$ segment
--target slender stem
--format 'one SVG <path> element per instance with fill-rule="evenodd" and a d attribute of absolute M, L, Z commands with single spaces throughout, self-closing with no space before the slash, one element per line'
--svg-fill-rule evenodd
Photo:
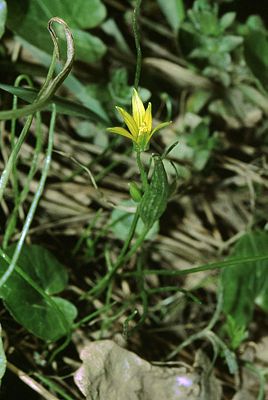
<path fill-rule="evenodd" d="M 129 315 L 131 316 L 127 317 L 123 324 L 123 336 L 126 338 L 128 338 L 129 334 L 129 328 L 128 330 L 129 322 L 133 320 L 138 313 L 138 310 L 136 309 Z"/>
<path fill-rule="evenodd" d="M 102 321 L 100 329 L 100 337 L 103 337 L 103 335 L 106 329 L 109 324 L 109 318 L 108 309 L 107 312 L 102 314 Z M 108 288 L 106 292 L 105 306 L 108 307 L 110 303 L 112 297 L 113 285 L 113 281 L 110 281 Z"/>
<path fill-rule="evenodd" d="M 138 210 L 136 210 L 128 235 L 126 239 L 119 255 L 116 262 L 102 280 L 87 293 L 83 296 L 83 298 L 89 296 L 102 292 L 107 286 L 114 275 L 118 269 L 126 259 L 128 255 L 127 250 L 135 233 L 137 225 L 139 218 L 139 214 Z M 130 251 L 134 248 L 132 247 Z"/>
<path fill-rule="evenodd" d="M 248 369 L 252 372 L 256 374 L 259 380 L 259 390 L 257 400 L 265 400 L 265 385 L 266 381 L 265 376 L 267 373 L 265 370 L 255 366 L 253 363 L 248 362 L 245 366 Z"/>
<path fill-rule="evenodd" d="M 136 159 L 139 170 L 141 177 L 142 184 L 143 190 L 144 192 L 147 188 L 148 189 L 149 184 L 148 183 L 147 175 L 145 171 L 144 166 L 141 160 L 141 153 L 142 152 L 138 151 L 136 153 Z"/>
<path fill-rule="evenodd" d="M 99 309 L 98 309 L 75 323 L 72 325 L 72 329 L 73 331 L 78 328 L 87 323 L 88 323 L 95 318 L 109 310 L 113 309 L 112 308 L 116 303 L 116 301 L 113 302 L 108 304 L 104 306 Z"/>
<path fill-rule="evenodd" d="M 138 322 L 133 328 L 128 331 L 128 335 L 129 334 L 139 329 L 139 327 L 143 325 L 147 317 L 148 313 L 148 293 L 146 289 L 145 284 L 142 268 L 143 268 L 143 257 L 141 256 L 138 261 L 137 266 L 137 271 L 138 275 L 137 278 L 138 282 L 137 282 L 141 299 L 142 301 L 143 311 L 139 321 Z"/>
<path fill-rule="evenodd" d="M 202 330 L 201 331 L 194 334 L 189 337 L 170 353 L 167 358 L 170 359 L 174 357 L 176 355 L 185 347 L 189 345 L 195 341 L 201 338 L 206 337 L 213 335 L 212 330 L 218 320 L 219 319 L 222 308 L 223 300 L 223 290 L 221 286 L 220 288 L 220 292 L 219 292 L 217 305 L 213 315 L 210 321 L 206 327 Z M 222 341 L 221 343 L 221 347 L 225 346 L 225 345 Z M 216 334 L 215 337 L 216 339 Z"/>
<path fill-rule="evenodd" d="M 34 115 L 30 115 L 27 119 L 25 124 L 19 137 L 14 147 L 10 156 L 3 172 L 0 178 L 0 200 L 1 202 L 4 192 L 5 188 L 7 184 L 9 177 L 14 165 L 19 152 L 22 145 L 27 135 L 31 125 L 33 118 Z"/>
<path fill-rule="evenodd" d="M 201 272 L 209 270 L 219 269 L 236 266 L 245 263 L 257 262 L 262 261 L 268 261 L 268 255 L 263 256 L 247 257 L 241 257 L 224 261 L 205 264 L 197 267 L 187 269 L 179 270 L 166 270 L 162 269 L 154 270 L 155 269 L 149 270 L 143 270 L 143 274 L 146 275 L 179 276 L 188 275 L 188 274 Z M 138 275 L 136 271 L 132 272 L 128 272 L 124 273 L 125 277 Z"/>
<path fill-rule="evenodd" d="M 12 235 L 14 230 L 16 227 L 17 215 L 19 211 L 19 207 L 22 205 L 26 198 L 29 191 L 30 186 L 30 182 L 31 182 L 36 172 L 38 166 L 39 156 L 41 151 L 42 145 L 42 139 L 41 120 L 41 116 L 39 112 L 37 112 L 36 117 L 36 131 L 37 129 L 36 138 L 36 144 L 33 157 L 28 175 L 24 184 L 23 188 L 21 192 L 17 194 L 14 208 L 8 220 L 7 226 L 5 232 L 2 245 L 3 249 L 7 247 L 9 239 Z"/>
<path fill-rule="evenodd" d="M 15 202 L 16 206 L 19 202 L 18 201 L 19 188 L 18 187 L 18 179 L 17 174 L 16 163 L 13 164 L 12 173 L 12 182 L 14 194 Z M 10 141 L 11 143 L 11 149 L 12 151 L 15 146 L 15 142 L 16 124 L 16 118 L 11 120 L 11 139 Z M 17 87 L 19 86 L 22 80 L 26 80 L 26 81 L 31 88 L 33 88 L 33 85 L 31 79 L 26 75 L 22 74 L 17 77 L 15 81 L 14 86 Z M 19 98 L 15 95 L 14 94 L 13 99 L 12 108 L 13 110 L 17 109 L 18 99 Z"/>
<path fill-rule="evenodd" d="M 134 86 L 136 90 L 138 89 L 139 81 L 140 80 L 141 66 L 142 55 L 140 43 L 140 33 L 138 20 L 140 13 L 140 8 L 142 0 L 136 0 L 136 3 L 133 14 L 133 28 L 135 43 L 137 56 L 136 67 L 135 77 Z"/>
<path fill-rule="evenodd" d="M 116 264 L 118 264 L 118 262 L 121 266 L 122 261 L 123 261 L 128 248 L 135 233 L 137 225 L 139 218 L 139 214 L 138 210 L 136 210 L 128 235 L 127 239 L 125 241 L 117 260 Z M 114 269 L 114 266 L 113 267 Z"/>
<path fill-rule="evenodd" d="M 44 96 L 46 104 L 50 98 L 44 91 L 42 87 L 36 99 L 32 105 L 23 107 L 23 108 L 0 112 L 0 120 L 2 114 L 3 118 L 1 119 L 17 118 L 21 116 L 29 115 L 18 139 L 13 148 L 10 156 L 3 172 L 0 178 L 0 201 L 1 201 L 10 175 L 13 169 L 16 162 L 17 157 L 21 147 L 28 133 L 34 117 L 34 113 L 40 109 L 40 105 Z M 55 68 L 56 56 L 56 50 L 54 49 L 52 60 L 48 73 L 48 76 L 51 77 L 51 70 Z M 47 87 L 47 78 L 44 84 L 45 88 Z"/>
<path fill-rule="evenodd" d="M 16 374 L 19 379 L 27 385 L 33 390 L 37 393 L 42 396 L 43 399 L 48 400 L 57 400 L 58 398 L 53 395 L 47 390 L 38 382 L 29 375 L 26 372 L 19 369 L 14 365 L 9 362 L 7 364 L 7 368 L 15 374 Z"/>
<path fill-rule="evenodd" d="M 54 135 L 54 131 L 56 116 L 56 107 L 53 103 L 53 110 L 50 123 L 49 134 L 49 139 L 46 157 L 44 164 L 40 181 L 35 194 L 24 224 L 22 231 L 10 264 L 6 271 L 2 276 L 0 280 L 0 287 L 2 287 L 14 270 L 27 234 L 29 230 L 32 221 L 39 201 L 44 189 L 45 183 L 48 173 L 51 161 L 51 157 L 53 146 Z"/>
<path fill-rule="evenodd" d="M 149 229 L 146 227 L 145 226 L 142 232 L 134 244 L 129 251 L 125 256 L 123 260 L 125 262 L 129 260 L 137 251 L 138 249 L 144 241 L 148 233 Z M 121 266 L 121 262 L 120 264 L 117 269 Z"/>
<path fill-rule="evenodd" d="M 221 284 L 219 284 L 218 294 L 217 305 L 214 313 L 207 327 L 208 330 L 212 330 L 219 319 L 223 306 L 223 288 Z"/>
<path fill-rule="evenodd" d="M 116 273 L 123 263 L 128 261 L 137 251 L 141 245 L 144 241 L 148 233 L 148 228 L 144 227 L 143 231 L 142 232 L 134 244 L 131 248 L 127 253 L 123 252 L 123 248 L 116 262 L 113 266 L 112 270 L 106 275 L 104 279 L 104 283 L 101 288 L 101 291 L 107 286 L 112 278 Z M 136 224 L 138 221 L 139 216 L 138 215 Z M 126 250 L 128 246 L 124 246 Z M 135 231 L 135 229 L 133 233 L 134 235 Z M 94 291 L 95 287 L 93 290 Z"/>
<path fill-rule="evenodd" d="M 127 239 L 116 262 L 113 267 L 98 284 L 82 297 L 83 298 L 94 295 L 99 294 L 108 286 L 111 280 L 123 263 L 127 261 L 136 253 L 138 249 L 144 241 L 148 233 L 148 228 L 145 227 L 140 235 L 129 251 L 126 254 L 126 251 L 134 235 L 139 217 L 138 210 L 136 213 Z"/>
<path fill-rule="evenodd" d="M 56 65 L 57 59 L 57 57 L 59 53 L 57 47 L 57 43 L 54 42 L 54 39 L 53 41 L 54 45 L 54 49 L 52 54 L 52 58 L 47 75 L 44 82 L 42 87 L 38 94 L 37 99 L 40 99 L 46 91 L 49 86 L 50 82 L 53 80 L 53 76 Z"/>

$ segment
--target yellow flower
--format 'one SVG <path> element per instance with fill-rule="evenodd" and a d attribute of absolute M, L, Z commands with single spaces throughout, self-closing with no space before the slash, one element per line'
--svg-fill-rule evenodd
<path fill-rule="evenodd" d="M 121 127 L 115 127 L 106 129 L 110 132 L 125 136 L 133 141 L 138 151 L 146 151 L 149 146 L 149 142 L 153 134 L 160 129 L 170 124 L 172 122 L 166 122 L 160 124 L 152 130 L 152 118 L 151 103 L 149 103 L 146 111 L 139 95 L 135 89 L 133 89 L 132 102 L 132 115 L 131 115 L 121 107 L 115 107 L 121 115 L 129 131 Z"/>

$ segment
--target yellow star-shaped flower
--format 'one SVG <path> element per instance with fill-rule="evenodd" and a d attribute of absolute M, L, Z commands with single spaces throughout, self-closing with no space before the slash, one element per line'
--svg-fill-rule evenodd
<path fill-rule="evenodd" d="M 141 99 L 139 95 L 135 89 L 133 89 L 132 102 L 132 115 L 131 115 L 121 107 L 116 107 L 123 119 L 129 131 L 121 127 L 114 127 L 106 129 L 110 132 L 118 134 L 126 137 L 132 140 L 136 146 L 137 151 L 146 151 L 149 146 L 149 142 L 153 134 L 160 129 L 170 124 L 172 122 L 166 122 L 160 124 L 152 130 L 152 110 L 151 103 L 149 103 L 146 110 Z"/>

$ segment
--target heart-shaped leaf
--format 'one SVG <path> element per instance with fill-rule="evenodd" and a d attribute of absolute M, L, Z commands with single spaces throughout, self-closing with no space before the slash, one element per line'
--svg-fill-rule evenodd
<path fill-rule="evenodd" d="M 82 29 L 94 28 L 102 22 L 106 15 L 106 9 L 100 0 L 78 0 L 74 1 L 64 0 L 30 0 L 23 2 L 19 0 L 8 0 L 8 27 L 17 34 L 32 44 L 44 50 L 50 54 L 52 49 L 52 44 L 47 31 L 47 23 L 50 18 L 57 16 L 65 20 L 66 22 L 74 32 L 76 48 L 76 57 L 80 60 L 87 62 L 93 62 L 102 57 L 106 50 L 104 43 L 99 39 L 84 31 Z"/>
<path fill-rule="evenodd" d="M 67 273 L 64 266 L 47 250 L 40 246 L 34 245 L 23 247 L 19 258 L 17 267 L 11 276 L 7 281 L 0 289 L 0 296 L 3 300 L 6 307 L 14 318 L 18 322 L 35 335 L 45 340 L 53 341 L 68 333 L 70 329 L 77 312 L 73 304 L 64 299 L 49 296 L 63 290 L 67 283 Z M 7 261 L 1 257 L 0 262 L 2 275 L 8 267 Z M 7 255 L 11 257 L 14 251 L 14 245 L 5 251 Z"/>

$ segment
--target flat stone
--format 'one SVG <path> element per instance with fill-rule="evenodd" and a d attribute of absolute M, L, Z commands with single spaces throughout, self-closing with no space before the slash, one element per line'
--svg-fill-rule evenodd
<path fill-rule="evenodd" d="M 75 382 L 87 400 L 199 400 L 220 400 L 219 389 L 212 394 L 204 393 L 204 388 L 208 386 L 203 384 L 202 366 L 196 369 L 191 367 L 188 368 L 184 367 L 176 368 L 155 366 L 144 360 L 134 353 L 122 348 L 112 341 L 108 340 L 103 340 L 90 343 L 81 352 L 82 365 L 75 375 Z M 219 388 L 216 381 L 212 386 Z M 206 377 L 206 381 L 214 378 L 212 374 L 210 379 Z"/>

